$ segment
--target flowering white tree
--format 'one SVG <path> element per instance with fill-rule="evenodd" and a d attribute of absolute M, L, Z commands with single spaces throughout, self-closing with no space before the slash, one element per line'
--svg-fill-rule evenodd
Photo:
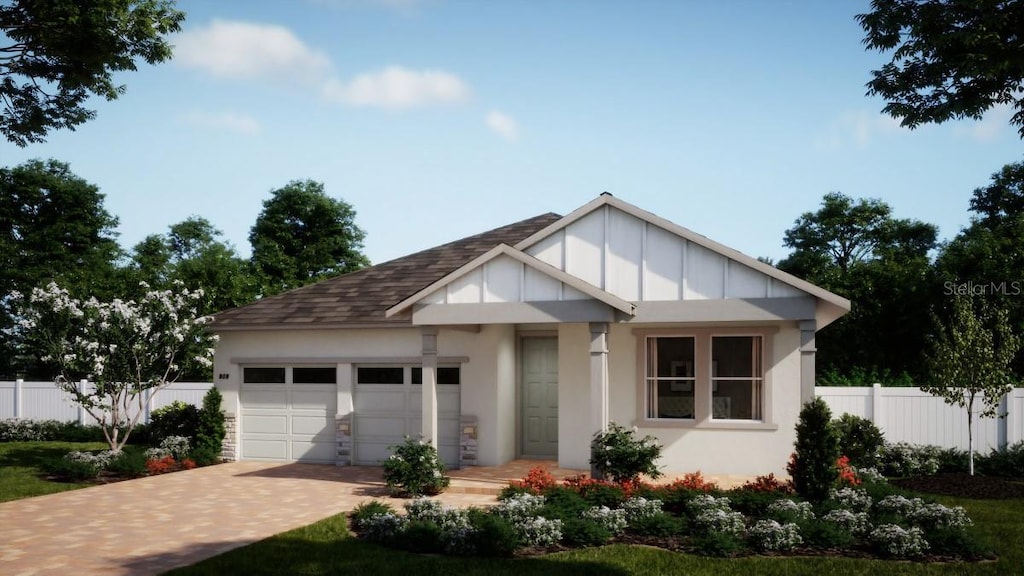
<path fill-rule="evenodd" d="M 45 289 L 35 288 L 27 300 L 17 327 L 26 345 L 35 347 L 44 362 L 51 362 L 57 367 L 56 384 L 100 424 L 112 451 L 120 451 L 144 411 L 145 390 L 158 391 L 173 382 L 194 363 L 204 366 L 212 365 L 214 335 L 208 335 L 204 327 L 211 317 L 197 315 L 196 306 L 202 295 L 201 290 L 189 291 L 179 283 L 174 290 L 151 290 L 144 284 L 145 294 L 139 301 L 115 299 L 108 303 L 91 298 L 83 301 L 71 297 L 68 291 L 51 282 Z M 93 386 L 79 387 L 78 379 L 89 379 Z"/>

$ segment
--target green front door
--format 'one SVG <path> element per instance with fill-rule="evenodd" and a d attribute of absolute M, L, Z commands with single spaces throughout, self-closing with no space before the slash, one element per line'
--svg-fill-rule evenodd
<path fill-rule="evenodd" d="M 558 455 L 558 340 L 554 337 L 527 337 L 522 340 L 521 371 L 521 456 L 556 459 Z"/>

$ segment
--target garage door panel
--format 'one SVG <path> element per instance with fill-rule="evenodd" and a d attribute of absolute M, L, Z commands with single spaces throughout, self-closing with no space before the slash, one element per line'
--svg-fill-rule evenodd
<path fill-rule="evenodd" d="M 243 414 L 242 423 L 242 432 L 247 435 L 250 434 L 287 434 L 288 431 L 287 416 L 281 415 Z"/>
<path fill-rule="evenodd" d="M 395 443 L 390 441 L 373 441 L 364 439 L 359 442 L 356 456 L 358 464 L 371 465 L 379 464 L 389 457 L 391 453 L 389 449 Z"/>
<path fill-rule="evenodd" d="M 329 411 L 333 414 L 336 402 L 336 393 L 332 386 L 331 391 L 317 390 L 296 390 L 291 393 L 291 405 L 293 410 L 310 409 L 322 411 Z"/>
<path fill-rule="evenodd" d="M 306 416 L 297 414 L 291 415 L 291 428 L 290 433 L 294 435 L 313 435 L 325 437 L 332 431 L 328 424 L 328 419 L 323 415 Z"/>
<path fill-rule="evenodd" d="M 242 451 L 241 458 L 246 459 L 283 460 L 288 458 L 288 442 L 284 439 L 269 439 L 263 440 L 252 438 L 248 438 L 242 445 Z"/>
<path fill-rule="evenodd" d="M 366 415 L 362 416 L 357 413 L 356 420 L 355 434 L 360 438 L 393 438 L 397 437 L 399 442 L 401 441 L 403 436 L 406 432 L 405 426 L 407 420 L 401 415 L 389 416 L 370 416 Z M 393 441 L 390 443 L 397 443 Z"/>
<path fill-rule="evenodd" d="M 356 412 L 363 410 L 374 411 L 403 412 L 407 410 L 406 399 L 407 393 L 403 390 L 399 389 L 383 390 L 371 390 L 364 387 L 361 392 L 356 394 L 355 407 Z M 375 386 L 372 388 L 383 388 L 380 386 Z"/>
<path fill-rule="evenodd" d="M 247 389 L 243 387 L 241 393 L 241 401 L 244 406 L 249 409 L 287 409 L 287 392 L 283 389 L 278 390 L 256 389 Z"/>
<path fill-rule="evenodd" d="M 291 458 L 299 461 L 308 462 L 334 462 L 336 458 L 336 446 L 334 442 L 320 441 L 309 441 L 291 440 Z"/>

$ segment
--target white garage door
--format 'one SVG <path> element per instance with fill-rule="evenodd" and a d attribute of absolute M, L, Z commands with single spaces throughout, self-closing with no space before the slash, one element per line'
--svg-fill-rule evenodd
<path fill-rule="evenodd" d="M 240 396 L 241 405 L 240 440 L 241 459 L 256 460 L 334 463 L 336 459 L 335 417 L 337 400 L 337 367 L 280 367 L 244 367 Z"/>
<path fill-rule="evenodd" d="M 354 399 L 354 423 L 355 463 L 365 465 L 377 465 L 390 455 L 389 447 L 403 442 L 405 434 L 418 439 L 422 431 L 422 375 L 420 366 L 357 366 Z M 438 443 L 439 454 L 449 468 L 457 468 L 459 459 L 460 367 L 456 366 L 440 366 L 437 371 L 438 421 L 439 434 Z"/>

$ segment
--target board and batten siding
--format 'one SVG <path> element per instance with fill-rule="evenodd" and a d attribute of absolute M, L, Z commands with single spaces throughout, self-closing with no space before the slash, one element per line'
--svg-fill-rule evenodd
<path fill-rule="evenodd" d="M 541 261 L 629 302 L 761 298 L 787 298 L 805 296 L 802 291 L 653 224 L 610 206 L 603 206 L 527 248 L 525 252 Z M 504 254 L 491 260 L 440 288 L 422 300 L 423 304 L 444 304 L 553 301 L 589 299 L 587 295 Z"/>

